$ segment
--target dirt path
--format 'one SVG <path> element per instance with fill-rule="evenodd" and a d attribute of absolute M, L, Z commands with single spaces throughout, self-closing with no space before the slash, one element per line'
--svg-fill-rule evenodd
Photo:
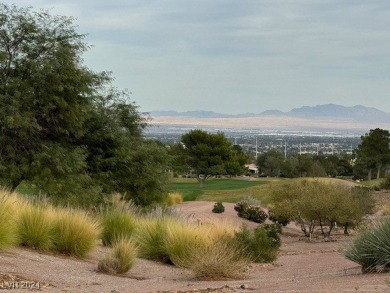
<path fill-rule="evenodd" d="M 15 279 L 14 284 L 27 286 L 32 285 L 29 281 L 40 282 L 40 292 L 106 292 L 110 293 L 139 292 L 257 292 L 384 292 L 390 292 L 390 274 L 383 274 L 361 275 L 359 266 L 345 259 L 340 253 L 349 240 L 340 235 L 336 237 L 336 241 L 326 243 L 318 240 L 308 243 L 300 236 L 298 228 L 292 226 L 288 228 L 290 236 L 283 236 L 280 256 L 274 264 L 254 264 L 250 267 L 247 278 L 243 280 L 225 281 L 197 281 L 190 271 L 146 260 L 138 259 L 134 267 L 124 276 L 112 276 L 96 273 L 97 262 L 108 250 L 100 246 L 98 250 L 89 260 L 81 260 L 38 253 L 34 251 L 19 248 L 0 253 L 0 289 L 8 285 L 7 280 Z M 213 203 L 209 202 L 191 202 L 180 205 L 181 213 L 203 221 L 216 218 L 220 220 L 229 221 L 241 225 L 244 220 L 237 217 L 233 209 L 234 204 L 225 204 L 226 211 L 222 214 L 211 214 Z M 20 292 L 33 291 L 27 289 L 12 289 L 3 292 Z"/>

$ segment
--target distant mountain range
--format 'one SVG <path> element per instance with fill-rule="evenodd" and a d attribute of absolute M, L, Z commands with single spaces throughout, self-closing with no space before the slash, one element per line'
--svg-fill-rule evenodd
<path fill-rule="evenodd" d="M 347 120 L 352 122 L 365 123 L 390 123 L 390 114 L 375 108 L 367 107 L 360 105 L 349 107 L 333 104 L 324 104 L 326 105 L 310 106 L 306 106 L 299 108 L 295 108 L 287 112 L 276 110 L 268 110 L 257 114 L 255 113 L 249 113 L 233 115 L 217 113 L 212 111 L 189 111 L 185 112 L 167 111 L 153 111 L 149 113 L 153 117 L 167 117 L 200 118 L 237 118 L 260 117 L 272 116 L 285 117 L 290 117 L 319 120 Z"/>

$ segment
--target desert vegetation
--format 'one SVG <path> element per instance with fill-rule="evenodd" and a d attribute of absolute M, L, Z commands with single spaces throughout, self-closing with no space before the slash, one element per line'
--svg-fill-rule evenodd
<path fill-rule="evenodd" d="M 358 235 L 344 253 L 345 257 L 361 265 L 363 272 L 379 272 L 388 271 L 390 268 L 390 259 L 389 255 L 390 243 L 390 218 L 375 221 L 362 229 Z"/>
<path fill-rule="evenodd" d="M 370 190 L 360 187 L 352 187 L 344 185 L 334 184 L 329 184 L 319 181 L 300 181 L 302 182 L 287 183 L 279 190 L 275 190 L 272 196 L 272 204 L 270 208 L 273 220 L 282 219 L 283 222 L 290 221 L 294 221 L 300 226 L 302 231 L 306 237 L 311 238 L 316 227 L 318 226 L 322 235 L 328 240 L 334 228 L 338 225 L 344 227 L 344 233 L 348 235 L 348 229 L 357 225 L 361 222 L 366 215 L 373 212 L 374 204 Z"/>
<path fill-rule="evenodd" d="M 345 175 L 371 179 L 374 171 L 379 181 L 390 161 L 389 131 L 374 128 L 364 136 L 353 158 L 319 157 L 304 156 L 285 158 L 275 151 L 260 155 L 257 161 L 262 175 L 276 178 L 247 178 L 243 180 L 230 178 L 245 173 L 244 165 L 249 159 L 240 146 L 234 145 L 220 132 L 215 134 L 197 129 L 184 134 L 180 144 L 167 146 L 143 136 L 149 117 L 140 112 L 135 104 L 129 101 L 129 92 L 113 88 L 111 75 L 106 72 L 94 72 L 82 64 L 82 55 L 90 46 L 84 42 L 84 35 L 77 32 L 72 18 L 51 15 L 48 11 L 39 11 L 0 3 L 0 86 L 0 186 L 5 189 L 0 190 L 0 249 L 19 246 L 45 253 L 86 259 L 98 246 L 109 253 L 97 263 L 97 271 L 109 274 L 125 274 L 141 258 L 190 270 L 198 279 L 229 279 L 241 277 L 246 271 L 249 263 L 269 263 L 277 259 L 281 245 L 282 226 L 295 222 L 309 240 L 317 232 L 328 241 L 338 226 L 347 236 L 351 228 L 360 226 L 367 216 L 372 214 L 374 205 L 371 189 L 390 188 L 389 175 L 373 188 L 339 184 L 330 177 Z M 385 271 L 389 269 L 390 221 L 386 219 L 363 228 L 344 253 L 347 258 L 361 265 L 364 271 Z M 234 202 L 238 216 L 258 224 L 254 229 L 244 225 L 240 228 L 225 222 L 202 221 L 181 216 L 172 208 L 183 200 L 203 199 L 215 202 L 213 213 L 225 212 L 224 202 Z M 175 181 L 168 179 L 172 171 L 193 174 L 192 178 L 179 178 Z M 284 179 L 280 177 L 302 177 L 323 176 L 329 178 L 315 179 Z M 268 216 L 276 224 L 264 224 Z M 210 178 L 225 175 L 231 179 Z M 24 195 L 17 194 L 16 190 L 23 190 Z"/>
<path fill-rule="evenodd" d="M 0 227 L 1 242 L 2 248 L 12 245 L 20 245 L 43 251 L 50 251 L 82 258 L 86 257 L 95 249 L 101 233 L 101 227 L 100 223 L 94 216 L 90 215 L 84 210 L 71 208 L 56 208 L 44 202 L 34 201 L 33 202 L 18 195 L 7 191 L 1 191 L 2 197 L 0 211 L 0 215 L 5 218 L 0 222 L 4 225 Z"/>

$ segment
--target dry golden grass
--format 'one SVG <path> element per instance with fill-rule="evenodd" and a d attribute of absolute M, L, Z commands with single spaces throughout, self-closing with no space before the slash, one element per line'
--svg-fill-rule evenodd
<path fill-rule="evenodd" d="M 98 263 L 98 271 L 109 274 L 121 274 L 125 273 L 130 270 L 137 256 L 137 248 L 135 242 L 127 238 L 121 238 L 116 240 L 113 244 L 113 248 L 112 255 L 110 255 Z"/>
<path fill-rule="evenodd" d="M 181 194 L 177 192 L 170 192 L 167 197 L 165 203 L 166 201 L 167 206 L 170 206 L 182 203 L 183 202 L 183 198 L 182 194 Z"/>
<path fill-rule="evenodd" d="M 11 193 L 5 190 L 1 190 L 0 193 L 0 249 L 4 249 L 17 243 L 16 232 L 16 223 L 18 211 L 17 206 L 19 202 L 19 198 L 13 193 Z"/>
<path fill-rule="evenodd" d="M 199 246 L 191 248 L 192 262 L 189 268 L 193 271 L 198 279 L 214 280 L 218 280 L 242 278 L 249 263 L 249 258 L 245 256 L 241 250 L 231 241 L 227 241 L 226 239 L 221 239 L 208 246 Z"/>

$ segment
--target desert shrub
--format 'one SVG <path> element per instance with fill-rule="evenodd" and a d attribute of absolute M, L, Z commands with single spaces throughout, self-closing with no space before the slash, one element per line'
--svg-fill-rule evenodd
<path fill-rule="evenodd" d="M 214 213 L 223 213 L 225 211 L 225 207 L 224 207 L 222 202 L 220 201 L 215 203 L 213 208 L 212 211 Z"/>
<path fill-rule="evenodd" d="M 140 257 L 152 260 L 156 260 L 164 262 L 169 262 L 169 256 L 166 250 L 165 240 L 167 233 L 167 227 L 171 225 L 176 225 L 176 221 L 171 218 L 166 216 L 159 218 L 143 218 L 138 220 L 137 227 L 135 233 L 135 240 L 137 244 Z"/>
<path fill-rule="evenodd" d="M 239 216 L 247 219 L 254 222 L 259 223 L 263 223 L 267 218 L 267 214 L 264 210 L 257 206 L 249 206 L 245 211 L 240 214 L 239 215 Z"/>
<path fill-rule="evenodd" d="M 260 202 L 257 200 L 250 197 L 246 197 L 246 198 L 237 203 L 236 204 L 234 208 L 237 212 L 238 216 L 249 220 L 258 223 L 262 223 L 266 220 L 267 216 L 266 212 L 260 207 Z"/>
<path fill-rule="evenodd" d="M 49 206 L 41 204 L 30 204 L 22 206 L 19 212 L 17 223 L 17 233 L 18 243 L 22 245 L 27 246 L 39 250 L 45 251 L 51 249 L 53 244 L 54 233 L 55 213 L 53 209 Z"/>
<path fill-rule="evenodd" d="M 390 269 L 390 220 L 388 217 L 386 220 L 377 222 L 364 230 L 355 238 L 349 247 L 345 250 L 344 254 L 346 258 L 361 265 L 363 273 L 364 272 L 386 271 Z"/>
<path fill-rule="evenodd" d="M 234 208 L 237 212 L 241 212 L 247 208 L 247 207 L 252 206 L 260 206 L 261 204 L 262 203 L 258 200 L 250 196 L 246 196 L 246 197 L 237 203 L 236 204 Z"/>
<path fill-rule="evenodd" d="M 2 249 L 15 244 L 16 240 L 15 234 L 16 236 L 15 216 L 17 211 L 16 206 L 18 200 L 16 196 L 10 194 L 6 191 L 0 191 L 0 249 Z"/>
<path fill-rule="evenodd" d="M 381 188 L 384 189 L 385 189 L 389 190 L 390 188 L 390 175 L 387 175 L 382 181 L 380 185 Z"/>
<path fill-rule="evenodd" d="M 311 237 L 317 224 L 326 241 L 337 224 L 345 227 L 345 233 L 348 233 L 348 228 L 358 225 L 362 220 L 366 214 L 372 213 L 373 201 L 370 191 L 363 188 L 352 188 L 348 186 L 340 184 L 331 184 L 318 181 L 312 181 L 305 180 L 298 182 L 283 185 L 281 189 L 274 191 L 271 196 L 271 201 L 273 202 L 272 213 L 275 217 L 284 217 L 289 220 L 295 221 L 301 228 L 306 237 Z"/>
<path fill-rule="evenodd" d="M 165 203 L 169 206 L 176 205 L 174 204 L 179 204 L 183 202 L 183 198 L 182 194 L 175 192 L 173 193 L 169 193 L 166 198 L 165 201 Z"/>
<path fill-rule="evenodd" d="M 79 257 L 84 257 L 93 250 L 96 246 L 97 241 L 100 235 L 101 230 L 98 221 L 91 217 L 84 211 L 73 209 L 62 209 L 57 211 L 57 217 L 54 229 L 54 249 L 58 252 Z"/>
<path fill-rule="evenodd" d="M 236 232 L 235 239 L 237 245 L 252 261 L 257 262 L 271 262 L 276 259 L 281 242 L 278 234 L 280 230 L 274 225 L 270 225 L 266 226 L 259 226 L 253 230 L 248 229 L 247 226 L 243 226 L 240 231 Z"/>
<path fill-rule="evenodd" d="M 113 241 L 122 237 L 126 238 L 130 238 L 135 229 L 136 224 L 134 218 L 130 213 L 125 210 L 109 209 L 103 212 L 102 219 L 102 240 L 104 245 L 112 245 Z"/>
<path fill-rule="evenodd" d="M 127 238 L 119 238 L 113 242 L 113 254 L 98 262 L 98 271 L 101 272 L 111 274 L 121 274 L 125 273 L 130 270 L 137 256 L 137 249 L 135 243 L 131 240 Z"/>
<path fill-rule="evenodd" d="M 277 224 L 279 224 L 283 226 L 287 226 L 290 222 L 291 220 L 289 216 L 285 214 L 282 213 L 278 214 L 277 211 L 269 210 L 268 216 L 271 221 Z"/>
<path fill-rule="evenodd" d="M 249 258 L 244 254 L 243 254 L 241 249 L 231 241 L 224 239 L 214 241 L 213 245 L 206 245 L 196 246 L 191 248 L 192 262 L 189 268 L 194 272 L 196 277 L 200 279 L 211 279 L 215 280 L 224 279 L 241 278 L 245 271 L 249 262 Z"/>

